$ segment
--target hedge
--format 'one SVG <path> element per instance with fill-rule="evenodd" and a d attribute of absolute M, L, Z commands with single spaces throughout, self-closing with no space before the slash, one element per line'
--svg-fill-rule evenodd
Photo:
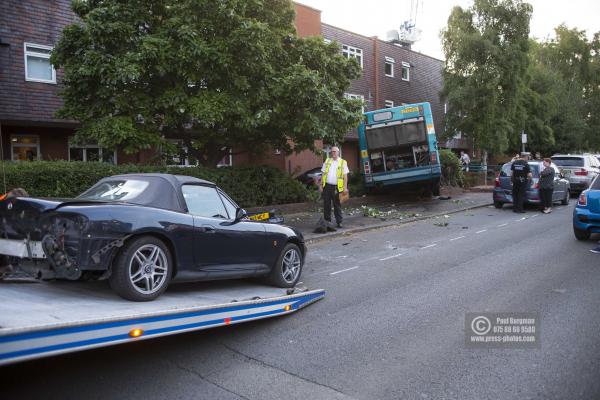
<path fill-rule="evenodd" d="M 446 185 L 457 186 L 464 186 L 464 175 L 462 170 L 462 166 L 460 160 L 451 150 L 447 149 L 440 149 L 439 151 L 441 168 L 442 170 L 442 183 Z"/>
<path fill-rule="evenodd" d="M 196 177 L 214 182 L 243 207 L 251 207 L 307 201 L 308 192 L 302 184 L 277 168 L 269 166 L 244 166 L 215 169 L 200 167 L 190 167 L 123 165 L 114 165 L 103 163 L 56 161 L 35 161 L 31 162 L 4 162 L 0 174 L 5 174 L 7 189 L 23 187 L 31 196 L 69 198 L 77 196 L 102 178 L 111 175 L 138 172 L 165 172 Z"/>

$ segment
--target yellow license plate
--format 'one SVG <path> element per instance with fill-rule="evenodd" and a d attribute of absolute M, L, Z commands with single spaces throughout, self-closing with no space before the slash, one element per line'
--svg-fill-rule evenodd
<path fill-rule="evenodd" d="M 266 213 L 262 213 L 253 215 L 248 217 L 248 218 L 253 220 L 260 221 L 268 219 L 270 216 L 268 212 Z"/>

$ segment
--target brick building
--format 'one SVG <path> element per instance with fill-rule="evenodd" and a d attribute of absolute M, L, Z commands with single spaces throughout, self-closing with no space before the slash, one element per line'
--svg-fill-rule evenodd
<path fill-rule="evenodd" d="M 132 156 L 126 155 L 119 151 L 113 152 L 93 146 L 81 147 L 69 146 L 69 140 L 77 125 L 76 121 L 58 120 L 54 115 L 63 103 L 58 95 L 62 74 L 62 70 L 54 70 L 48 59 L 52 48 L 59 38 L 64 27 L 76 21 L 76 17 L 71 10 L 69 0 L 50 1 L 42 0 L 2 0 L 0 4 L 0 130 L 2 137 L 3 156 L 5 160 L 59 159 L 74 160 L 102 160 L 114 162 L 144 162 L 147 155 L 142 153 Z"/>
<path fill-rule="evenodd" d="M 115 152 L 93 146 L 79 147 L 72 146 L 69 141 L 77 126 L 77 122 L 57 119 L 54 114 L 63 103 L 58 95 L 62 73 L 51 66 L 48 60 L 52 46 L 57 42 L 64 26 L 77 20 L 70 8 L 70 0 L 25 0 L 5 0 L 0 3 L 0 131 L 2 135 L 3 158 L 12 160 L 51 159 L 144 163 L 155 157 L 150 151 L 127 155 L 120 151 Z M 294 2 L 296 14 L 295 24 L 299 37 L 323 35 L 324 39 L 340 42 L 342 53 L 349 57 L 356 57 L 362 65 L 363 75 L 352 83 L 347 95 L 364 99 L 366 110 L 419 101 L 432 102 L 437 132 L 442 132 L 443 107 L 438 94 L 442 87 L 441 76 L 442 61 L 426 56 L 378 39 L 363 36 L 321 22 L 321 11 Z M 272 165 L 292 173 L 299 173 L 322 164 L 322 157 L 309 151 L 288 155 L 283 154 L 276 149 L 259 157 L 249 155 L 238 149 L 233 149 L 233 156 L 226 158 L 225 163 L 236 165 L 247 163 Z M 342 156 L 348 160 L 350 169 L 358 169 L 358 140 L 355 130 L 348 133 L 342 146 Z M 317 147 L 322 148 L 324 144 L 317 142 Z"/>

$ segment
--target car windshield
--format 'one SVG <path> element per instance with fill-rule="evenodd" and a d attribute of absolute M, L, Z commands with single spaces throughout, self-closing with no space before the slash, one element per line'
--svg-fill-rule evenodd
<path fill-rule="evenodd" d="M 590 189 L 595 190 L 600 190 L 600 175 L 598 175 L 594 180 L 590 186 Z"/>
<path fill-rule="evenodd" d="M 118 200 L 125 201 L 130 200 L 138 196 L 148 187 L 149 182 L 140 180 L 127 179 L 127 180 L 104 181 L 93 187 L 76 198 L 86 200 L 102 200 L 111 201 Z"/>
<path fill-rule="evenodd" d="M 584 159 L 581 157 L 552 157 L 552 161 L 558 166 L 563 167 L 583 167 L 584 165 Z"/>

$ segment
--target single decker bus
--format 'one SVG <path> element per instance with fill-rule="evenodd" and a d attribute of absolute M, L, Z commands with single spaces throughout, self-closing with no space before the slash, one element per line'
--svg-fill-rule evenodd
<path fill-rule="evenodd" d="M 424 102 L 366 112 L 364 120 L 359 126 L 358 131 L 362 167 L 367 188 L 414 184 L 430 188 L 433 195 L 439 196 L 441 169 L 430 103 Z"/>

